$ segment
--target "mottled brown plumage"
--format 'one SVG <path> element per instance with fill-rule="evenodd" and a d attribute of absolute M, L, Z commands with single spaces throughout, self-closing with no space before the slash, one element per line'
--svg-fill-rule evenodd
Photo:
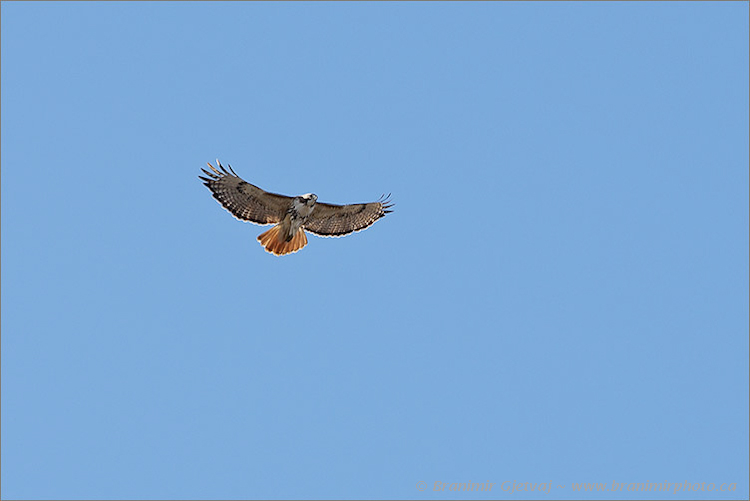
<path fill-rule="evenodd" d="M 208 177 L 199 176 L 222 206 L 238 219 L 262 225 L 275 224 L 274 227 L 260 235 L 258 239 L 267 251 L 277 255 L 283 255 L 295 252 L 303 248 L 307 243 L 306 231 L 325 237 L 335 237 L 342 236 L 365 229 L 390 212 L 393 205 L 386 196 L 373 203 L 342 205 L 317 203 L 317 196 L 313 194 L 291 197 L 267 192 L 241 179 L 229 165 L 226 169 L 217 161 L 218 169 L 209 164 L 211 172 L 201 169 Z"/>

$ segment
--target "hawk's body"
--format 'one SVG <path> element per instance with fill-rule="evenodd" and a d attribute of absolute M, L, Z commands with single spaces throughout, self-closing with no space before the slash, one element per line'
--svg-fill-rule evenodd
<path fill-rule="evenodd" d="M 199 176 L 224 208 L 241 220 L 263 225 L 276 224 L 271 229 L 261 234 L 258 239 L 267 251 L 277 255 L 283 255 L 295 252 L 303 248 L 307 243 L 306 231 L 322 236 L 333 237 L 346 235 L 366 228 L 391 211 L 392 204 L 385 198 L 373 203 L 342 205 L 317 203 L 317 196 L 313 194 L 291 197 L 267 192 L 239 178 L 229 165 L 226 170 L 217 160 L 218 169 L 208 164 L 212 172 L 202 169 L 208 178 Z"/>

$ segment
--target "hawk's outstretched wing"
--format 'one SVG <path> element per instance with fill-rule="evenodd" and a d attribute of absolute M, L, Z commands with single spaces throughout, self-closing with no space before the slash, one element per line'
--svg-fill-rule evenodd
<path fill-rule="evenodd" d="M 208 165 L 213 172 L 201 169 L 209 178 L 198 176 L 211 191 L 213 195 L 221 204 L 225 208 L 238 219 L 262 225 L 277 223 L 282 220 L 293 199 L 283 195 L 267 192 L 243 180 L 232 170 L 231 166 L 227 166 L 229 170 L 225 169 L 217 160 L 219 170 L 208 163 Z"/>
<path fill-rule="evenodd" d="M 314 209 L 303 226 L 305 230 L 320 236 L 333 237 L 342 236 L 365 229 L 388 213 L 393 212 L 389 209 L 394 205 L 389 200 L 390 194 L 375 202 L 360 204 L 338 205 L 323 203 L 316 203 Z"/>

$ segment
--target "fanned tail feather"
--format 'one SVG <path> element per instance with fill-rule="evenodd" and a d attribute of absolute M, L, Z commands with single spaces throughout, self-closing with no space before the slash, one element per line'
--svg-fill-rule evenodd
<path fill-rule="evenodd" d="M 272 228 L 258 236 L 258 240 L 267 252 L 277 255 L 284 255 L 296 252 L 306 246 L 308 242 L 304 231 L 301 227 L 289 242 L 285 241 L 281 232 L 281 224 L 272 227 Z"/>

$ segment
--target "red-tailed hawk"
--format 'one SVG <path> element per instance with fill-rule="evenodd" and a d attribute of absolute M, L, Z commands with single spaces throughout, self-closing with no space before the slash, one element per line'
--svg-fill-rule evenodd
<path fill-rule="evenodd" d="M 339 237 L 367 228 L 391 211 L 393 204 L 389 202 L 389 196 L 372 203 L 337 205 L 317 202 L 317 196 L 311 193 L 295 197 L 290 197 L 265 191 L 241 179 L 228 164 L 228 170 L 217 161 L 218 169 L 207 163 L 212 172 L 201 169 L 209 178 L 199 176 L 222 206 L 238 219 L 262 225 L 275 224 L 272 228 L 256 237 L 267 251 L 276 255 L 285 255 L 302 249 L 307 243 L 306 231 L 323 237 Z"/>

